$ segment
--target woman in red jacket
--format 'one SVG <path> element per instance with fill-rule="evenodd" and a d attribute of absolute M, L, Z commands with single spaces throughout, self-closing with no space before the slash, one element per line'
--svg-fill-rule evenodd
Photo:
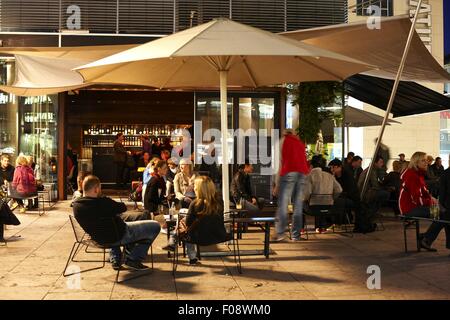
<path fill-rule="evenodd" d="M 24 207 L 23 201 L 20 199 L 22 198 L 36 195 L 37 193 L 36 183 L 33 170 L 28 164 L 28 162 L 25 156 L 19 155 L 16 160 L 16 168 L 14 172 L 14 177 L 11 186 L 10 190 L 12 198 L 14 198 L 21 207 L 19 212 L 23 213 L 27 210 Z"/>
<path fill-rule="evenodd" d="M 437 205 L 437 200 L 431 196 L 426 186 L 425 179 L 427 172 L 427 163 L 426 154 L 422 152 L 415 152 L 412 157 L 407 170 L 405 170 L 401 177 L 401 184 L 399 200 L 399 206 L 401 214 L 405 216 L 430 218 L 430 205 Z M 436 229 L 434 225 L 437 222 L 433 222 L 426 233 L 420 235 L 421 239 L 419 239 L 421 247 L 429 251 L 436 251 L 436 249 L 431 248 L 432 240 L 436 238 L 434 234 Z"/>

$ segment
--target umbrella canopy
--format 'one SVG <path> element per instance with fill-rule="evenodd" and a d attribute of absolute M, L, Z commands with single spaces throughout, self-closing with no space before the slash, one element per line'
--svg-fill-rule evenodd
<path fill-rule="evenodd" d="M 0 90 L 22 96 L 32 96 L 50 94 L 86 87 L 90 83 L 84 83 L 80 74 L 72 70 L 76 67 L 133 47 L 132 45 L 120 45 L 116 46 L 93 46 L 56 48 L 50 47 L 0 48 L 0 53 L 10 54 L 15 56 L 15 74 L 14 83 L 9 86 L 0 86 Z"/>
<path fill-rule="evenodd" d="M 354 59 L 274 34 L 269 32 L 232 21 L 228 19 L 220 18 L 198 26 L 133 48 L 76 68 L 87 82 L 145 85 L 160 88 L 208 88 L 220 86 L 221 106 L 222 157 L 223 161 L 222 181 L 225 210 L 229 210 L 229 188 L 227 132 L 227 87 L 256 87 L 291 82 L 331 80 L 342 80 L 351 75 L 372 69 L 373 67 Z"/>
<path fill-rule="evenodd" d="M 383 117 L 363 110 L 347 106 L 345 109 L 345 121 L 344 125 L 347 127 L 362 127 L 377 126 L 381 125 L 383 121 Z M 402 124 L 399 122 L 392 119 L 388 120 L 388 125 L 396 123 L 397 124 Z"/>
<path fill-rule="evenodd" d="M 256 87 L 290 82 L 332 80 L 342 80 L 351 75 L 372 69 L 368 64 L 322 49 L 226 19 L 216 19 L 202 25 L 153 41 L 82 66 L 77 69 L 88 82 L 121 83 L 152 86 L 158 88 L 199 87 L 219 87 L 218 70 L 228 70 L 228 86 L 249 87 Z"/>
<path fill-rule="evenodd" d="M 404 49 L 412 23 L 409 15 L 381 18 L 381 25 L 379 29 L 368 29 L 366 20 L 345 24 L 335 25 L 310 29 L 291 31 L 281 34 L 291 39 L 295 39 L 325 49 L 358 59 L 377 66 L 378 68 L 365 73 L 369 75 L 390 79 L 395 79 L 401 60 Z M 411 45 L 411 49 L 408 55 L 404 71 L 402 75 L 402 80 L 442 83 L 450 81 L 450 76 L 446 71 L 427 49 L 417 32 L 414 32 Z"/>

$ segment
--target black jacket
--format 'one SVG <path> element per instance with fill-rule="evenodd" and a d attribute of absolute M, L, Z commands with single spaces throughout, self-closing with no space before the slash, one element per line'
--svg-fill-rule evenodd
<path fill-rule="evenodd" d="M 125 233 L 126 225 L 125 223 L 119 215 L 128 209 L 124 203 L 117 202 L 107 197 L 92 198 L 88 197 L 83 197 L 73 201 L 73 211 L 76 219 L 85 232 L 89 234 L 93 240 L 100 244 L 109 244 L 114 243 L 122 239 Z M 103 228 L 99 228 L 106 218 L 110 218 L 114 219 L 117 229 L 118 230 L 103 230 Z"/>
<path fill-rule="evenodd" d="M 0 166 L 0 186 L 4 184 L 4 180 L 6 180 L 9 182 L 13 181 L 14 173 L 15 168 L 13 166 L 9 165 L 5 168 L 4 168 Z"/>
<path fill-rule="evenodd" d="M 443 174 L 445 170 L 443 166 L 438 167 L 435 162 L 435 164 L 431 165 L 430 168 L 430 169 L 435 177 L 438 178 L 440 178 L 442 174 Z"/>
<path fill-rule="evenodd" d="M 353 173 L 344 167 L 342 171 L 341 177 L 335 177 L 341 186 L 343 190 L 343 191 L 340 196 L 346 198 L 350 199 L 354 201 L 359 201 L 360 199 L 359 193 L 355 179 L 353 177 Z"/>
<path fill-rule="evenodd" d="M 156 175 L 154 175 L 150 180 L 147 185 L 144 197 L 144 208 L 151 212 L 157 212 L 158 208 L 158 205 L 167 205 L 165 196 L 166 192 L 166 184 L 164 178 Z M 161 194 L 159 194 L 159 190 L 161 190 Z"/>
<path fill-rule="evenodd" d="M 190 242 L 200 245 L 211 245 L 227 241 L 227 236 L 224 224 L 224 215 L 222 202 L 219 207 L 219 211 L 208 215 L 203 215 L 199 216 L 198 213 L 202 211 L 204 205 L 197 206 L 195 200 L 190 204 L 186 220 L 186 224 L 188 227 L 188 238 Z"/>
<path fill-rule="evenodd" d="M 443 172 L 443 173 L 440 178 L 439 195 L 439 201 L 440 205 L 444 208 L 447 214 L 445 215 L 449 216 L 450 214 L 450 167 Z"/>
<path fill-rule="evenodd" d="M 243 171 L 244 170 L 239 170 L 234 176 L 231 185 L 231 196 L 233 197 L 234 201 L 239 201 L 240 198 L 243 198 L 249 201 L 254 197 L 252 193 L 251 185 L 250 176 Z"/>
<path fill-rule="evenodd" d="M 127 150 L 119 140 L 116 140 L 114 143 L 113 147 L 114 149 L 114 154 L 113 159 L 115 163 L 125 163 L 127 159 Z"/>

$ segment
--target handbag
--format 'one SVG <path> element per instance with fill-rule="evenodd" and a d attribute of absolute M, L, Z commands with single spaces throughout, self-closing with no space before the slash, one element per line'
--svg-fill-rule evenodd
<path fill-rule="evenodd" d="M 22 224 L 20 222 L 16 216 L 12 211 L 4 200 L 0 200 L 0 223 L 6 225 L 18 225 Z"/>

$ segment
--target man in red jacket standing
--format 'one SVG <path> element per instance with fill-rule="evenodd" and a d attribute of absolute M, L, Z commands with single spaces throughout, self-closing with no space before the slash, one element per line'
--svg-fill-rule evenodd
<path fill-rule="evenodd" d="M 288 215 L 287 208 L 290 201 L 294 196 L 294 209 L 292 227 L 292 240 L 296 241 L 300 240 L 301 233 L 301 229 L 303 225 L 303 204 L 302 193 L 304 189 L 305 177 L 309 172 L 309 168 L 306 157 L 306 149 L 305 145 L 300 139 L 292 130 L 286 130 L 281 145 L 281 164 L 274 191 L 274 195 L 278 195 L 278 206 L 276 228 L 277 235 L 271 240 L 276 241 L 281 241 L 285 239 L 285 233 L 288 222 Z"/>

